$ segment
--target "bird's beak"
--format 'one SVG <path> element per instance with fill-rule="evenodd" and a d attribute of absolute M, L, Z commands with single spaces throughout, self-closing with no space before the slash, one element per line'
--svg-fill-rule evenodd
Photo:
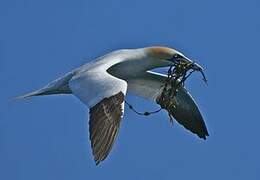
<path fill-rule="evenodd" d="M 192 60 L 184 56 L 183 57 L 179 57 L 171 59 L 171 62 L 176 65 L 177 64 L 181 63 L 184 64 L 188 65 L 190 67 L 188 68 L 194 71 L 198 71 L 202 74 L 203 78 L 203 82 L 204 80 L 207 84 L 207 80 L 203 71 L 204 71 L 204 68 L 200 65 Z"/>
<path fill-rule="evenodd" d="M 195 62 L 190 60 L 190 59 L 187 58 L 189 62 L 191 62 L 192 63 L 190 67 L 193 71 L 199 71 L 201 74 L 203 78 L 203 80 L 207 85 L 207 79 L 204 73 L 204 68 L 202 66 Z"/>
<path fill-rule="evenodd" d="M 190 64 L 190 68 L 195 71 L 202 71 L 205 69 L 203 67 L 194 61 L 184 56 L 185 57 L 181 58 L 181 61 L 185 63 Z"/>
<path fill-rule="evenodd" d="M 180 63 L 190 65 L 190 68 L 195 71 L 203 71 L 204 69 L 203 67 L 194 61 L 184 56 L 180 57 L 172 58 L 171 61 L 172 63 L 176 64 Z"/>
<path fill-rule="evenodd" d="M 202 66 L 195 62 L 193 62 L 191 66 L 192 69 L 196 71 L 204 71 L 204 68 Z"/>

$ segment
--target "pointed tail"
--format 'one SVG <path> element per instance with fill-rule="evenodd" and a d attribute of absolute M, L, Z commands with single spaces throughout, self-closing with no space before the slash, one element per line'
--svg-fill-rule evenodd
<path fill-rule="evenodd" d="M 35 91 L 13 98 L 14 100 L 18 100 L 28 98 L 35 96 L 51 95 L 54 94 L 70 94 L 72 93 L 69 87 L 69 83 L 68 85 L 69 80 L 73 77 L 74 73 L 72 72 L 71 72 L 59 78 L 48 84 L 44 87 Z"/>
<path fill-rule="evenodd" d="M 41 89 L 40 89 L 35 91 L 19 96 L 15 97 L 12 99 L 17 100 L 29 98 L 35 96 L 45 95 L 43 94 L 44 92 L 45 91 L 41 92 Z"/>

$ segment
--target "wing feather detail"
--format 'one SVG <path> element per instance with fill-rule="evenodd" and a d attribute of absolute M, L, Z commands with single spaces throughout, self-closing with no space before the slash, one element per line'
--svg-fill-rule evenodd
<path fill-rule="evenodd" d="M 120 91 L 119 93 L 108 98 L 105 98 L 90 109 L 90 115 L 89 128 L 90 136 L 92 151 L 94 158 L 95 161 L 97 165 L 106 158 L 109 153 L 111 150 L 119 130 L 121 119 L 123 115 L 124 98 L 124 94 Z"/>

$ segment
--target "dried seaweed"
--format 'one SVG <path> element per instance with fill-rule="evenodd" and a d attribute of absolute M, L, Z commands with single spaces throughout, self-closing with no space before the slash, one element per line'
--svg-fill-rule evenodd
<path fill-rule="evenodd" d="M 193 68 L 196 67 L 194 63 L 190 63 L 176 62 L 174 65 L 169 68 L 167 77 L 165 83 L 164 83 L 161 95 L 156 99 L 157 103 L 162 107 L 160 108 L 165 109 L 168 111 L 169 118 L 172 125 L 173 123 L 173 117 L 169 112 L 171 112 L 171 109 L 175 108 L 178 106 L 178 102 L 176 96 L 180 88 L 184 87 L 185 83 L 185 82 L 190 75 L 195 71 L 200 71 L 202 75 L 205 82 L 207 82 L 207 81 L 202 69 L 198 68 Z"/>

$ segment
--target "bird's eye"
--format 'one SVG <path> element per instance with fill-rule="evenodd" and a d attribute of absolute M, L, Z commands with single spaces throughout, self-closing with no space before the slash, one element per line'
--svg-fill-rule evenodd
<path fill-rule="evenodd" d="M 172 57 L 177 58 L 181 58 L 182 56 L 178 54 L 176 54 Z"/>

